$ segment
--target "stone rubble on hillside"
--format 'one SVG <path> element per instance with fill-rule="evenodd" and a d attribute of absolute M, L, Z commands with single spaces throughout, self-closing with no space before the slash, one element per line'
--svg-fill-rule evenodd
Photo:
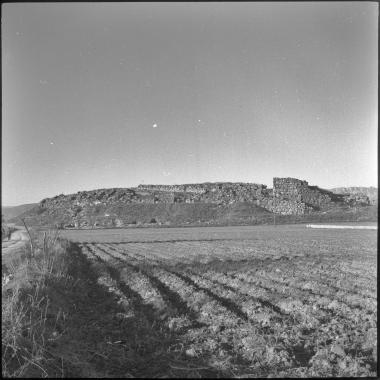
<path fill-rule="evenodd" d="M 69 220 L 66 226 L 91 227 L 99 223 L 96 216 L 103 212 L 103 222 L 107 220 L 107 226 L 123 226 L 123 221 L 118 218 L 117 212 L 106 216 L 104 212 L 107 207 L 128 204 L 161 204 L 190 203 L 209 203 L 224 206 L 239 202 L 247 202 L 263 208 L 276 214 L 287 215 L 299 215 L 328 210 L 337 205 L 344 205 L 353 206 L 370 204 L 368 197 L 364 195 L 336 194 L 330 191 L 321 189 L 316 186 L 309 186 L 308 182 L 293 178 L 282 178 L 274 177 L 273 182 L 273 189 L 268 189 L 266 185 L 251 183 L 235 183 L 227 182 L 175 185 L 140 185 L 134 188 L 101 189 L 89 191 L 80 191 L 76 194 L 60 195 L 42 200 L 40 204 L 41 211 L 48 209 L 55 213 L 61 212 L 65 220 Z"/>
<path fill-rule="evenodd" d="M 378 189 L 375 187 L 341 187 L 339 188 L 334 188 L 329 190 L 333 192 L 333 193 L 340 194 L 342 194 L 349 198 L 355 198 L 355 200 L 359 200 L 361 202 L 366 202 L 366 197 L 368 197 L 370 204 L 374 205 L 378 203 Z"/>

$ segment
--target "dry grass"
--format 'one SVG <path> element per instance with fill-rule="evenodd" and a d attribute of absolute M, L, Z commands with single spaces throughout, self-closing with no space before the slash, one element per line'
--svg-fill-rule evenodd
<path fill-rule="evenodd" d="M 60 283 L 68 277 L 68 264 L 66 252 L 68 245 L 66 241 L 58 239 L 57 231 L 46 232 L 43 237 L 33 234 L 33 245 L 25 247 L 23 252 L 3 266 L 2 281 L 3 286 L 2 291 L 2 375 L 8 377 L 48 377 L 52 372 L 52 367 L 56 373 L 61 370 L 48 355 L 47 348 L 47 342 L 58 334 L 55 328 L 63 317 L 63 313 L 50 314 L 51 300 L 49 296 L 49 291 L 51 283 Z"/>

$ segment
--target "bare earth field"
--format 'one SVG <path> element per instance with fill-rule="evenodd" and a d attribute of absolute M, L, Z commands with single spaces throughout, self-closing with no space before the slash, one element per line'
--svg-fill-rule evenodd
<path fill-rule="evenodd" d="M 266 377 L 341 376 L 377 376 L 377 230 L 329 230 L 307 229 L 304 224 L 275 226 L 212 227 L 192 228 L 62 231 L 62 236 L 74 241 L 88 259 L 95 265 L 103 268 L 105 284 L 112 282 L 109 291 L 118 295 L 126 311 L 117 317 L 126 321 L 136 319 L 165 333 L 168 338 L 166 350 L 179 358 L 186 358 L 190 369 L 200 376 Z M 184 375 L 184 369 L 171 363 L 167 376 Z M 149 372 L 148 355 L 146 375 L 159 375 Z M 154 361 L 154 353 L 149 357 Z"/>

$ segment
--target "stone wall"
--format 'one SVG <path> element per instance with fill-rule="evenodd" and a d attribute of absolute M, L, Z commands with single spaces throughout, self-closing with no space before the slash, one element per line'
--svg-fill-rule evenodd
<path fill-rule="evenodd" d="M 306 206 L 304 202 L 292 201 L 287 200 L 275 199 L 273 202 L 273 206 L 268 210 L 275 213 L 283 215 L 302 215 L 309 212 L 310 208 Z"/>
<path fill-rule="evenodd" d="M 139 185 L 137 190 L 146 192 L 144 198 L 144 202 L 152 202 L 147 194 L 154 194 L 156 203 L 179 203 L 183 202 L 190 203 L 214 203 L 222 205 L 231 204 L 237 202 L 248 202 L 253 203 L 272 212 L 287 215 L 293 214 L 298 215 L 310 212 L 313 208 L 308 204 L 319 205 L 330 200 L 317 191 L 310 189 L 307 182 L 292 178 L 274 178 L 273 185 L 273 189 L 267 189 L 266 185 L 250 183 L 211 183 L 180 185 Z"/>
<path fill-rule="evenodd" d="M 228 204 L 241 201 L 253 202 L 258 198 L 260 198 L 268 196 L 266 186 L 261 184 L 245 183 L 219 183 L 190 184 L 182 185 L 140 185 L 136 188 L 138 192 L 142 192 L 155 193 L 158 198 L 158 202 L 170 203 L 175 202 L 182 202 L 191 203 L 198 202 Z M 163 196 L 164 193 L 174 194 L 170 197 Z"/>
<path fill-rule="evenodd" d="M 315 211 L 326 210 L 343 204 L 351 206 L 370 204 L 368 198 L 362 195 L 341 195 L 313 186 L 309 186 L 308 182 L 293 178 L 282 178 L 274 177 L 273 182 L 273 189 L 268 189 L 265 185 L 252 183 L 237 183 L 225 182 L 177 185 L 140 185 L 135 188 L 125 188 L 103 189 L 79 192 L 75 194 L 66 195 L 62 194 L 52 198 L 43 199 L 40 204 L 41 209 L 50 209 L 53 213 L 57 210 L 71 219 L 87 219 L 87 213 L 98 215 L 105 212 L 101 210 L 111 206 L 117 206 L 132 203 L 154 204 L 159 203 L 169 204 L 178 203 L 209 203 L 221 205 L 227 205 L 239 202 L 251 203 L 277 214 L 290 215 L 301 215 Z"/>
<path fill-rule="evenodd" d="M 273 180 L 273 196 L 277 201 L 275 202 L 271 211 L 276 213 L 285 214 L 293 214 L 297 215 L 311 212 L 313 210 L 323 210 L 329 208 L 332 204 L 331 192 L 326 191 L 314 186 L 309 186 L 308 182 L 306 181 L 293 178 L 281 178 L 275 177 Z"/>
<path fill-rule="evenodd" d="M 294 178 L 281 178 L 275 177 L 273 180 L 273 197 L 283 199 L 288 199 L 294 201 L 301 201 L 302 193 L 308 188 L 308 184 L 306 181 L 302 181 Z"/>
<path fill-rule="evenodd" d="M 302 201 L 314 208 L 317 209 L 323 210 L 330 207 L 332 203 L 332 194 L 315 186 L 315 187 L 308 186 L 307 188 L 306 188 L 301 191 L 302 197 L 301 196 Z"/>
<path fill-rule="evenodd" d="M 329 190 L 336 194 L 342 195 L 348 197 L 357 195 L 363 198 L 360 200 L 366 202 L 366 197 L 368 197 L 369 204 L 373 205 L 378 203 L 378 189 L 375 187 L 342 187 L 338 188 L 334 188 Z"/>
<path fill-rule="evenodd" d="M 351 205 L 366 205 L 375 204 L 375 202 L 369 198 L 369 196 L 362 194 L 356 193 L 358 194 L 346 194 L 344 197 L 345 202 Z"/>
<path fill-rule="evenodd" d="M 157 191 L 164 192 L 188 192 L 202 194 L 204 193 L 208 190 L 200 184 L 195 184 L 197 185 L 138 185 L 137 190 Z"/>

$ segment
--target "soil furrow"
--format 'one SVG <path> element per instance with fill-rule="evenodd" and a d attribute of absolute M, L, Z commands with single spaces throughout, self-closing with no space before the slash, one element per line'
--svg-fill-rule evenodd
<path fill-rule="evenodd" d="M 131 289 L 140 294 L 140 297 L 146 302 L 155 306 L 161 312 L 160 316 L 161 320 L 165 317 L 174 316 L 174 315 L 188 318 L 191 322 L 191 328 L 197 328 L 203 326 L 197 320 L 197 314 L 187 306 L 186 302 L 183 301 L 176 292 L 174 292 L 162 282 L 158 279 L 150 274 L 149 270 L 138 265 L 139 261 L 135 265 L 128 261 L 128 257 L 124 256 L 122 259 L 99 247 L 97 248 L 123 264 L 123 268 L 117 268 L 120 272 L 119 277 L 123 281 L 127 282 Z M 141 279 L 146 280 L 141 283 Z"/>
<path fill-rule="evenodd" d="M 354 304 L 345 298 L 350 298 L 354 299 L 354 291 L 349 295 L 338 288 L 334 286 L 333 290 L 338 290 L 340 293 L 331 294 L 330 287 L 321 285 L 317 291 L 307 279 L 299 279 L 298 283 L 304 283 L 304 287 L 289 285 L 292 280 L 288 280 L 287 283 L 273 278 L 273 276 L 264 276 L 256 273 L 252 276 L 248 277 L 243 275 L 237 275 L 238 278 L 242 278 L 270 290 L 287 295 L 291 294 L 307 301 L 311 303 L 315 301 L 316 303 L 320 298 L 329 299 L 331 303 L 335 300 L 349 308 L 358 309 L 362 311 L 372 313 L 376 310 L 376 306 L 369 299 L 367 303 L 362 299 L 357 299 L 356 304 Z M 324 292 L 321 288 L 326 290 Z"/>
<path fill-rule="evenodd" d="M 248 315 L 236 304 L 229 299 L 218 295 L 210 290 L 206 287 L 202 287 L 189 277 L 183 274 L 176 272 L 170 272 L 176 275 L 180 278 L 186 283 L 194 287 L 198 291 L 202 291 L 206 293 L 210 298 L 214 299 L 227 309 L 229 310 L 243 320 L 248 321 L 249 319 Z"/>

